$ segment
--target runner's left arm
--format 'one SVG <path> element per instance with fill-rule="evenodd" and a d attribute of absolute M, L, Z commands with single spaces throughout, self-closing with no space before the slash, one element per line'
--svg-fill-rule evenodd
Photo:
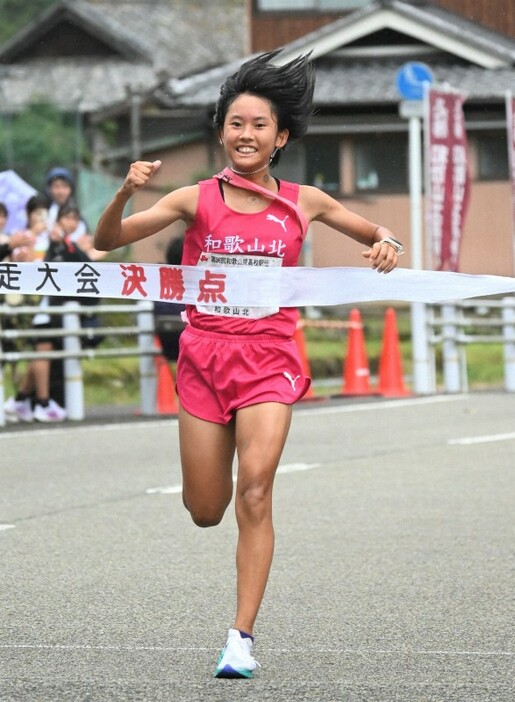
<path fill-rule="evenodd" d="M 309 221 L 319 221 L 369 247 L 366 251 L 362 252 L 363 257 L 369 260 L 373 268 L 381 272 L 389 272 L 397 266 L 398 260 L 398 254 L 392 245 L 385 243 L 381 243 L 385 238 L 394 237 L 393 233 L 386 227 L 372 222 L 353 212 L 336 200 L 316 187 L 302 185 L 299 203 Z"/>

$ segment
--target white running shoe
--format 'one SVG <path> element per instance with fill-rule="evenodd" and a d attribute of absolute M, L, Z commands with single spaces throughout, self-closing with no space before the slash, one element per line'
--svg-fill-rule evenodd
<path fill-rule="evenodd" d="M 30 399 L 16 401 L 14 397 L 10 397 L 4 404 L 4 409 L 6 421 L 13 423 L 20 421 L 25 422 L 33 422 L 33 413 Z"/>
<path fill-rule="evenodd" d="M 37 421 L 46 423 L 53 422 L 61 422 L 65 420 L 67 415 L 65 409 L 61 407 L 58 403 L 51 399 L 50 398 L 48 406 L 44 407 L 36 402 L 34 412 L 34 419 Z"/>
<path fill-rule="evenodd" d="M 259 665 L 252 656 L 252 649 L 253 643 L 252 638 L 242 637 L 238 629 L 229 629 L 227 642 L 220 655 L 214 675 L 216 678 L 252 678 L 257 665 Z"/>

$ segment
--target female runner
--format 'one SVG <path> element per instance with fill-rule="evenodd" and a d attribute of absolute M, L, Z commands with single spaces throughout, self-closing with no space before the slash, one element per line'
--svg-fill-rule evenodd
<path fill-rule="evenodd" d="M 206 306 L 187 305 L 188 324 L 182 335 L 176 378 L 179 401 L 179 430 L 183 483 L 183 501 L 195 524 L 204 527 L 218 525 L 233 496 L 232 465 L 236 454 L 238 466 L 234 500 L 239 534 L 236 553 L 237 597 L 235 618 L 215 671 L 217 677 L 252 677 L 257 664 L 252 655 L 253 629 L 268 579 L 274 547 L 272 515 L 272 485 L 291 423 L 292 405 L 306 393 L 311 380 L 304 375 L 293 338 L 297 317 L 297 310 Z M 270 62 L 278 52 L 270 52 L 246 62 L 223 84 L 213 120 L 230 167 L 216 177 L 169 193 L 148 209 L 121 220 L 123 209 L 134 192 L 145 186 L 160 166 L 160 161 L 133 163 L 123 183 L 99 221 L 94 240 L 96 249 L 110 251 L 148 237 L 180 219 L 187 223 L 182 264 L 197 265 L 296 266 L 309 221 L 320 221 L 367 247 L 363 255 L 377 272 L 389 273 L 396 265 L 401 246 L 387 228 L 367 221 L 316 187 L 280 181 L 269 173 L 288 143 L 305 134 L 312 111 L 314 68 L 305 55 L 282 66 L 273 66 Z"/>

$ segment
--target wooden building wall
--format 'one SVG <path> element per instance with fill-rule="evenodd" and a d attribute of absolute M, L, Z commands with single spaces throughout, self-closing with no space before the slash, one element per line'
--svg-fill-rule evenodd
<path fill-rule="evenodd" d="M 513 38 L 515 38 L 515 0 L 435 0 L 435 3 L 447 9 L 464 16 L 468 19 L 483 25 Z"/>
<path fill-rule="evenodd" d="M 250 33 L 250 51 L 255 52 L 272 50 L 283 45 L 336 20 L 342 16 L 343 12 L 320 13 L 300 11 L 276 12 L 257 12 L 257 0 L 247 0 L 248 5 Z M 515 0 L 431 0 L 436 4 L 464 16 L 468 19 L 484 25 L 494 30 L 515 38 Z"/>
<path fill-rule="evenodd" d="M 249 49 L 251 53 L 276 49 L 319 28 L 336 20 L 342 16 L 342 12 L 330 12 L 322 13 L 301 11 L 271 12 L 258 12 L 256 0 L 247 0 L 247 10 L 249 18 Z"/>

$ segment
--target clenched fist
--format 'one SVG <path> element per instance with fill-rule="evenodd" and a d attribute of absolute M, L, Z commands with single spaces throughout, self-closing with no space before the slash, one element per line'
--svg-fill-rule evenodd
<path fill-rule="evenodd" d="M 131 195 L 139 189 L 145 186 L 161 165 L 160 159 L 153 162 L 145 161 L 137 161 L 131 164 L 129 171 L 122 186 L 122 190 L 131 194 Z"/>

